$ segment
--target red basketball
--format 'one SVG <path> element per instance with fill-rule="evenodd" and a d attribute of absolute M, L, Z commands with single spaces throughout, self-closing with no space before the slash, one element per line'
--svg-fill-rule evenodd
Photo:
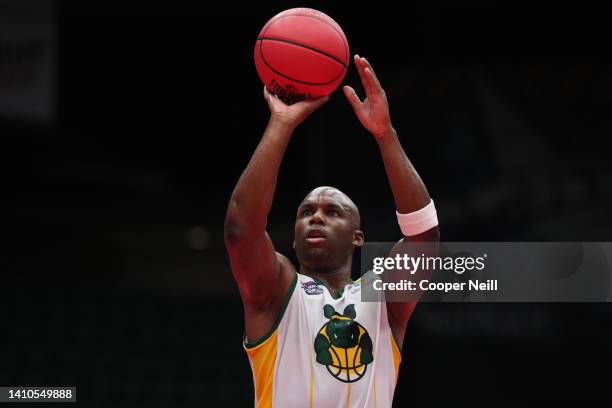
<path fill-rule="evenodd" d="M 348 42 L 340 26 L 329 16 L 317 10 L 306 8 L 294 8 L 279 13 L 267 22 L 260 32 L 255 45 L 254 56 L 257 71 L 264 84 L 270 92 L 291 103 L 306 99 L 321 97 L 330 94 L 339 86 L 347 71 L 350 56 Z"/>

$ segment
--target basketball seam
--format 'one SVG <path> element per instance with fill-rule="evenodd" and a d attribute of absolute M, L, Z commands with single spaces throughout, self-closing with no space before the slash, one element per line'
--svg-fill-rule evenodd
<path fill-rule="evenodd" d="M 294 41 L 277 38 L 271 37 L 261 37 L 257 39 L 258 41 L 262 40 L 266 40 L 282 42 L 294 45 L 308 49 L 328 57 L 333 60 L 337 62 L 343 66 L 346 70 L 346 64 L 332 55 L 304 44 L 299 43 Z"/>
<path fill-rule="evenodd" d="M 259 40 L 259 47 L 260 55 L 264 64 L 271 70 L 275 73 L 285 78 L 298 83 L 306 85 L 322 86 L 330 84 L 334 82 L 343 75 L 346 71 L 346 66 L 343 65 L 343 69 L 341 70 L 340 74 L 333 79 L 327 82 L 318 83 L 314 82 L 308 82 L 296 79 L 289 76 L 278 71 L 271 66 L 266 60 L 263 53 L 262 46 L 263 41 Z"/>
<path fill-rule="evenodd" d="M 343 31 L 329 22 L 317 16 L 310 15 L 304 14 L 291 14 L 274 18 L 266 24 L 268 26 L 262 34 L 264 36 L 269 29 L 273 22 L 285 18 L 296 16 L 312 18 L 317 20 L 329 26 L 336 31 L 342 41 L 345 51 L 346 58 L 348 63 L 350 59 L 349 51 L 348 46 L 348 42 Z M 338 23 L 334 21 L 336 25 Z M 332 18 L 328 16 L 330 19 Z"/>

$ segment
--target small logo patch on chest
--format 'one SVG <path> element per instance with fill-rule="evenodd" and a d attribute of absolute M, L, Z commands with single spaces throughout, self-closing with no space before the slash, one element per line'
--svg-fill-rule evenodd
<path fill-rule="evenodd" d="M 301 285 L 307 295 L 318 295 L 323 293 L 323 289 L 317 285 L 314 281 L 308 281 L 310 282 L 305 282 L 301 283 Z"/>

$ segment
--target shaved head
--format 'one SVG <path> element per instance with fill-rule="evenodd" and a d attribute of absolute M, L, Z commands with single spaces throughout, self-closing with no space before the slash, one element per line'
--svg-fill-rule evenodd
<path fill-rule="evenodd" d="M 323 195 L 332 198 L 340 204 L 351 216 L 353 220 L 355 228 L 360 229 L 360 214 L 358 209 L 354 202 L 343 192 L 335 187 L 327 186 L 321 186 L 315 188 L 307 194 L 302 203 L 303 203 L 309 200 L 316 200 L 318 196 Z"/>

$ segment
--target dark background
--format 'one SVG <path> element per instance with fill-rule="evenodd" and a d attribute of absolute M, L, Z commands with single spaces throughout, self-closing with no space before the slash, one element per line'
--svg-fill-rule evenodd
<path fill-rule="evenodd" d="M 400 6 L 382 2 L 261 2 L 248 6 L 232 2 L 162 2 L 158 3 L 3 1 L 0 6 L 0 28 L 13 27 L 11 36 L 0 35 L 0 129 L 2 140 L 3 201 L 7 204 L 0 312 L 0 385 L 77 385 L 79 405 L 118 407 L 252 406 L 252 376 L 241 343 L 243 328 L 242 306 L 228 266 L 222 238 L 225 206 L 267 123 L 268 114 L 252 59 L 253 43 L 262 25 L 276 13 L 295 6 L 309 6 L 328 13 L 344 28 L 352 51 L 368 58 L 388 93 L 393 121 L 404 147 L 437 204 L 443 241 L 611 241 L 612 233 L 611 131 L 612 65 L 606 38 L 610 35 L 604 11 L 582 7 L 538 9 L 510 4 L 493 8 Z M 394 405 L 545 405 L 574 401 L 589 406 L 606 404 L 612 375 L 612 310 L 608 304 L 422 304 L 409 322 Z M 335 185 L 351 196 L 360 208 L 367 241 L 392 241 L 398 234 L 392 197 L 374 140 L 361 126 L 339 91 L 296 131 L 283 163 L 268 228 L 278 250 L 290 256 L 294 210 L 306 192 L 319 185 Z M 40 103 L 42 110 L 10 109 L 25 92 L 30 95 L 22 107 Z M 344 81 L 362 92 L 352 65 Z"/>

